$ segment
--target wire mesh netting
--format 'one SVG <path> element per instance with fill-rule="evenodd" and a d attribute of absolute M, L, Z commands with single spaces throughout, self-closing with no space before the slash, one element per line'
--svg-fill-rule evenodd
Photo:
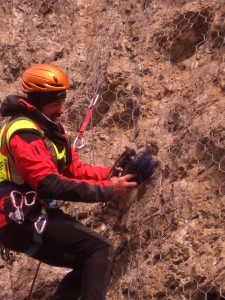
<path fill-rule="evenodd" d="M 124 212 L 100 205 L 71 204 L 66 208 L 80 220 L 114 241 L 116 253 L 112 280 L 107 299 L 172 299 L 208 300 L 225 298 L 225 237 L 224 230 L 225 208 L 225 176 L 224 127 L 225 111 L 224 107 L 225 73 L 224 59 L 225 15 L 224 1 L 148 1 L 144 0 L 118 1 L 83 1 L 32 1 L 28 7 L 25 0 L 18 9 L 11 0 L 1 5 L 2 12 L 11 12 L 15 18 L 3 21 L 2 26 L 14 27 L 14 35 L 1 37 L 2 61 L 1 70 L 7 83 L 17 84 L 18 75 L 31 62 L 54 61 L 66 70 L 71 82 L 66 104 L 66 112 L 62 120 L 73 142 L 89 108 L 91 98 L 99 93 L 99 98 L 93 110 L 93 114 L 84 134 L 84 147 L 78 151 L 81 158 L 86 163 L 111 166 L 127 144 L 138 151 L 150 143 L 152 153 L 159 165 L 151 181 L 139 189 L 132 199 L 120 201 L 130 201 Z M 29 57 L 25 59 L 16 43 L 18 39 Z M 22 22 L 24 18 L 35 25 L 31 28 Z M 46 34 L 48 34 L 48 43 L 54 50 L 46 49 Z M 39 29 L 39 39 L 36 44 L 34 36 Z"/>
<path fill-rule="evenodd" d="M 91 56 L 86 54 L 86 63 L 95 70 L 87 86 L 91 89 L 85 93 L 90 98 L 92 94 L 100 93 L 100 100 L 94 111 L 91 125 L 85 134 L 86 148 L 80 154 L 86 162 L 110 165 L 126 145 L 132 145 L 138 149 L 151 141 L 161 168 L 140 199 L 132 204 L 128 210 L 125 225 L 127 232 L 121 234 L 121 226 L 116 234 L 108 234 L 119 240 L 118 261 L 115 265 L 115 278 L 108 299 L 225 299 L 224 283 L 223 258 L 224 233 L 223 229 L 224 181 L 224 146 L 223 142 L 224 128 L 223 74 L 224 66 L 224 15 L 223 2 L 207 3 L 190 3 L 183 7 L 179 1 L 162 2 L 144 1 L 138 4 L 143 8 L 120 2 L 109 5 L 103 15 L 105 21 L 96 34 L 96 44 Z M 110 212 L 104 224 L 108 230 L 112 229 L 115 221 Z M 168 8 L 163 15 L 159 13 L 168 5 L 174 6 L 174 10 Z M 81 114 L 81 123 L 89 103 Z M 96 223 L 96 217 L 94 213 L 90 222 Z M 76 90 L 76 97 L 85 90 Z M 117 266 L 122 262 L 122 270 Z"/>

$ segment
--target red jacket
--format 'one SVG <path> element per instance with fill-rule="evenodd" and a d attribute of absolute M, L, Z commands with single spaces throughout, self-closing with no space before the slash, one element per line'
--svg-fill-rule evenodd
<path fill-rule="evenodd" d="M 10 149 L 16 164 L 25 182 L 33 189 L 37 192 L 40 197 L 61 200 L 79 202 L 105 202 L 112 198 L 112 181 L 106 179 L 111 169 L 102 167 L 92 166 L 85 164 L 80 161 L 76 152 L 72 148 L 72 158 L 71 162 L 64 170 L 62 174 L 60 174 L 50 155 L 42 138 L 33 133 L 18 133 L 13 136 L 10 141 Z"/>
<path fill-rule="evenodd" d="M 33 190 L 37 192 L 38 198 L 60 200 L 78 202 L 87 202 L 91 203 L 98 202 L 106 202 L 112 198 L 112 181 L 107 179 L 110 169 L 98 166 L 92 166 L 85 164 L 79 160 L 78 155 L 74 149 L 72 149 L 64 132 L 63 128 L 45 118 L 39 111 L 29 104 L 24 99 L 14 96 L 9 96 L 3 102 L 1 108 L 1 115 L 15 117 L 19 116 L 28 118 L 40 126 L 44 133 L 44 135 L 36 131 L 20 129 L 15 132 L 10 139 L 9 144 L 9 149 L 19 173 L 24 181 L 23 185 L 13 185 L 13 189 L 22 190 L 22 187 L 26 186 L 26 190 Z M 10 202 L 9 193 L 11 189 L 10 187 L 13 182 L 5 181 L 0 182 L 0 228 L 6 225 L 10 221 L 8 217 Z M 66 148 L 66 160 L 64 164 L 57 164 L 46 146 L 46 137 L 54 143 L 58 149 Z"/>

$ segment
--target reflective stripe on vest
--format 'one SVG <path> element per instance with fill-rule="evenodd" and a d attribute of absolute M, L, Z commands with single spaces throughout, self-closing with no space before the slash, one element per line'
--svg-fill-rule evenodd
<path fill-rule="evenodd" d="M 8 124 L 5 125 L 8 127 L 6 134 L 5 141 L 6 141 L 8 150 L 10 151 L 9 144 L 10 139 L 13 134 L 18 130 L 22 130 L 20 129 L 27 130 L 32 130 L 40 132 L 43 137 L 44 133 L 40 128 L 40 127 L 30 120 L 29 119 L 21 118 L 17 118 L 10 125 L 10 121 Z M 0 136 L 1 138 L 1 134 L 0 132 Z"/>
<path fill-rule="evenodd" d="M 63 148 L 61 152 L 60 153 L 57 147 L 51 140 L 46 137 L 45 138 L 45 143 L 47 148 L 52 155 L 53 153 L 52 157 L 56 165 L 58 160 L 62 160 L 64 157 L 64 161 L 66 157 L 66 151 L 65 147 Z"/>
<path fill-rule="evenodd" d="M 6 179 L 9 180 L 11 180 L 11 178 L 9 170 L 9 164 L 7 156 L 2 153 L 3 143 L 4 145 L 2 138 L 2 134 L 5 130 L 7 124 L 4 124 L 3 128 L 1 129 L 0 136 L 0 182 Z"/>
<path fill-rule="evenodd" d="M 10 139 L 15 132 L 21 130 L 27 130 L 31 131 L 39 132 L 44 139 L 45 144 L 52 157 L 53 160 L 57 167 L 57 161 L 62 160 L 66 161 L 66 153 L 65 146 L 61 152 L 59 152 L 57 146 L 50 140 L 44 137 L 44 131 L 34 122 L 24 117 L 20 117 L 22 118 L 17 118 L 9 122 L 4 125 L 0 132 L 0 182 L 6 181 L 11 181 L 17 184 L 24 184 L 24 180 L 20 174 L 18 169 L 11 154 L 9 145 Z"/>

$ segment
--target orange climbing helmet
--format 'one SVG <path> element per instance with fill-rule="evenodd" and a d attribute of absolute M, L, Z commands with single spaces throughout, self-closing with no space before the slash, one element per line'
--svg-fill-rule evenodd
<path fill-rule="evenodd" d="M 59 68 L 53 65 L 49 64 L 39 64 L 31 67 L 25 70 L 25 71 L 22 75 L 22 77 L 20 85 L 22 92 L 27 93 L 25 94 L 35 93 L 56 92 L 65 90 L 69 88 L 69 83 L 67 75 Z"/>

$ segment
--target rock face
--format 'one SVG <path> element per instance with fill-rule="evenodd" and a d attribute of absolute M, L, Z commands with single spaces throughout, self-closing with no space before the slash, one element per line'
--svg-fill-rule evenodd
<path fill-rule="evenodd" d="M 8 0 L 0 4 L 1 19 L 0 28 L 0 45 L 1 61 L 0 65 L 1 101 L 6 95 L 19 93 L 19 75 L 27 67 L 35 63 L 53 63 L 64 69 L 69 75 L 71 86 L 67 101 L 67 111 L 62 121 L 73 140 L 83 120 L 92 96 L 99 92 L 100 99 L 94 110 L 92 120 L 85 133 L 85 147 L 79 152 L 82 159 L 88 163 L 111 165 L 128 144 L 138 149 L 151 142 L 152 152 L 159 162 L 155 175 L 142 189 L 126 212 L 125 223 L 118 224 L 118 211 L 107 206 L 103 208 L 99 205 L 69 204 L 65 209 L 85 223 L 112 240 L 116 249 L 116 255 L 111 283 L 107 296 L 108 300 L 192 299 L 196 300 L 225 298 L 225 149 L 225 95 L 225 68 L 224 64 L 225 8 L 222 0 L 189 1 L 173 0 L 113 0 L 71 0 L 32 0 Z M 0 298 L 5 300 L 27 299 L 38 262 L 19 254 L 14 254 L 14 261 L 10 266 L 0 259 Z M 60 279 L 67 271 L 42 264 L 34 287 L 32 299 L 49 299 Z"/>

